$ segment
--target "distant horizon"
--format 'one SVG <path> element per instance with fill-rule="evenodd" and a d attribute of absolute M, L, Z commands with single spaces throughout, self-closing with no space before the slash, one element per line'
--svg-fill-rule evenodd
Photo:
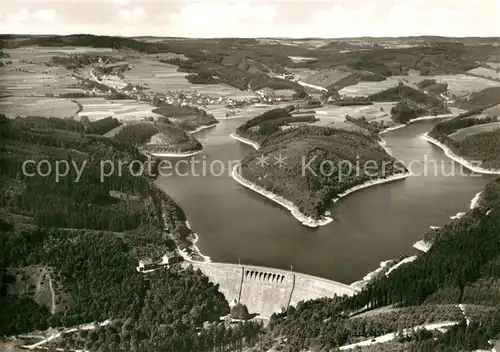
<path fill-rule="evenodd" d="M 2 10 L 1 32 L 22 35 L 67 35 L 75 33 L 129 37 L 167 37 L 208 39 L 212 38 L 313 39 L 375 38 L 438 37 L 461 38 L 500 38 L 500 0 L 482 0 L 476 5 L 467 0 L 365 0 L 297 1 L 285 2 L 281 0 L 217 0 L 178 0 L 174 1 L 112 0 L 95 1 L 75 0 L 61 0 L 53 2 L 43 2 L 31 0 L 10 0 L 5 3 Z"/>
<path fill-rule="evenodd" d="M 204 40 L 217 39 L 258 39 L 281 40 L 300 40 L 304 41 L 309 40 L 337 40 L 360 39 L 406 39 L 431 38 L 454 39 L 500 39 L 500 36 L 454 36 L 434 35 L 430 34 L 426 35 L 396 36 L 364 36 L 342 37 L 262 37 L 222 37 L 206 37 L 184 36 L 166 36 L 144 35 L 120 35 L 88 33 L 70 33 L 66 34 L 48 33 L 39 34 L 27 33 L 6 33 L 0 32 L 0 36 L 17 36 L 40 37 L 56 37 L 85 36 L 108 37 L 114 37 L 134 39 L 147 38 L 170 39 L 200 39 Z"/>

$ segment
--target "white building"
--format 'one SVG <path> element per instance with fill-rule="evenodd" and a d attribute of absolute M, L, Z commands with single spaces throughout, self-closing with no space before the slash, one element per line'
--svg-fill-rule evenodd
<path fill-rule="evenodd" d="M 140 260 L 137 268 L 139 271 L 143 271 L 144 270 L 149 266 L 150 266 L 154 263 L 153 262 L 151 258 L 145 258 L 141 260 Z"/>
<path fill-rule="evenodd" d="M 162 257 L 161 265 L 171 265 L 179 262 L 180 257 L 173 252 L 167 252 L 169 253 L 165 253 Z"/>

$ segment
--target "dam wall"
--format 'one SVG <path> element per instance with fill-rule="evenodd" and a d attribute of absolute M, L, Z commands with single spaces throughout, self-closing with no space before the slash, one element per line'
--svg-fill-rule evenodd
<path fill-rule="evenodd" d="M 255 266 L 207 262 L 193 262 L 189 263 L 195 269 L 199 269 L 214 283 L 219 285 L 221 291 L 231 305 L 238 303 L 246 305 L 250 314 L 256 313 L 264 317 L 268 317 L 285 309 L 290 305 L 295 305 L 299 302 L 324 297 L 331 297 L 343 295 L 353 295 L 356 291 L 347 285 L 330 280 L 285 270 Z"/>

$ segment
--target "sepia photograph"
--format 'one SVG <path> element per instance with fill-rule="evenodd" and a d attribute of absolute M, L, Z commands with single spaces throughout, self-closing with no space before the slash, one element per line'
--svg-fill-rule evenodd
<path fill-rule="evenodd" d="M 500 352 L 500 0 L 47 0 L 6 0 L 1 5 L 0 28 L 0 352 L 335 352 Z"/>

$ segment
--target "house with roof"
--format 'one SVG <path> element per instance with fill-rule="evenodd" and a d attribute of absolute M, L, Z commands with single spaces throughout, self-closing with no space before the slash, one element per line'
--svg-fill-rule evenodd
<path fill-rule="evenodd" d="M 180 257 L 177 253 L 173 252 L 166 252 L 162 257 L 162 259 L 160 263 L 161 265 L 165 265 L 169 266 L 180 262 L 182 261 L 182 257 Z"/>
<path fill-rule="evenodd" d="M 162 256 L 160 261 L 153 261 L 150 257 L 139 260 L 138 266 L 136 268 L 137 271 L 145 273 L 146 272 L 151 272 L 163 266 L 169 267 L 174 264 L 179 263 L 183 260 L 176 252 L 167 252 Z"/>
<path fill-rule="evenodd" d="M 139 259 L 139 263 L 137 267 L 137 270 L 141 272 L 146 272 L 150 270 L 154 269 L 155 266 L 151 258 L 145 258 L 140 260 Z"/>

